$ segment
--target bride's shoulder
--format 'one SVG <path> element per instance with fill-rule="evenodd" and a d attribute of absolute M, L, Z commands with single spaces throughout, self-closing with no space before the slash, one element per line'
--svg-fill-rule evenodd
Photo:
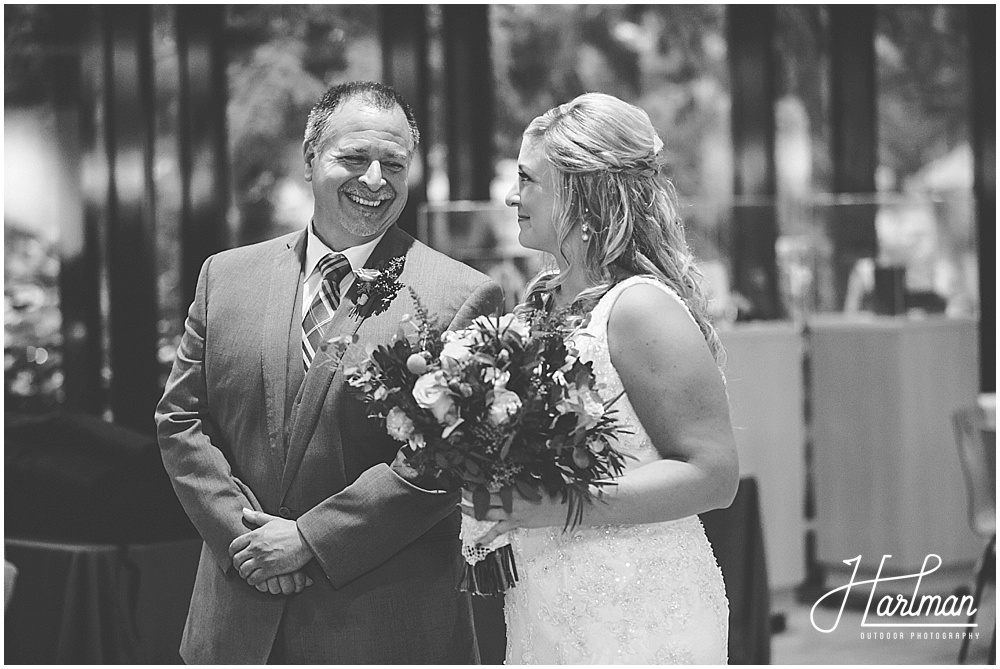
<path fill-rule="evenodd" d="M 701 338 L 700 331 L 687 306 L 673 289 L 658 279 L 640 276 L 627 279 L 616 286 L 614 290 L 613 302 L 609 305 L 608 322 L 609 331 L 632 335 L 640 332 L 651 331 L 669 332 L 674 335 L 684 335 Z"/>

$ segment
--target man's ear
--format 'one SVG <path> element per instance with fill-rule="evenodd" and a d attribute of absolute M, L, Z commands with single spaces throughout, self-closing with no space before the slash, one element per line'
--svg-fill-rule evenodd
<path fill-rule="evenodd" d="M 312 179 L 313 165 L 316 155 L 312 143 L 308 140 L 303 141 L 304 174 L 304 178 L 309 183 Z"/>

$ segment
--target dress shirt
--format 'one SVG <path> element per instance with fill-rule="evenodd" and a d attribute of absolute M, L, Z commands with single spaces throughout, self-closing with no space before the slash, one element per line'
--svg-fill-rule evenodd
<path fill-rule="evenodd" d="M 319 238 L 314 229 L 314 225 L 311 221 L 308 227 L 305 263 L 303 270 L 303 285 L 302 318 L 304 319 L 312 302 L 320 287 L 321 275 L 314 271 L 321 258 L 328 254 L 338 252 L 331 249 Z M 339 251 L 349 262 L 352 269 L 340 282 L 340 293 L 341 297 L 345 296 L 353 283 L 355 276 L 354 271 L 363 268 L 374 249 L 381 240 L 385 232 L 377 237 L 363 244 Z"/>

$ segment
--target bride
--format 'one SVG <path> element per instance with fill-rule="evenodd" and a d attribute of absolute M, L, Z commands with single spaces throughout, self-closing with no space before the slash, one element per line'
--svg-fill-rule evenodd
<path fill-rule="evenodd" d="M 487 546 L 498 535 L 512 530 L 511 541 L 521 581 L 506 595 L 507 664 L 567 664 L 721 664 L 727 661 L 728 607 L 722 576 L 697 514 L 731 504 L 738 484 L 738 467 L 723 376 L 717 367 L 722 345 L 705 315 L 705 301 L 673 201 L 672 186 L 660 176 L 662 144 L 645 112 L 612 96 L 587 93 L 536 118 L 525 130 L 518 160 L 518 180 L 505 199 L 517 212 L 521 245 L 553 254 L 559 272 L 543 273 L 530 285 L 525 305 L 569 309 L 585 318 L 572 338 L 583 359 L 592 361 L 606 399 L 626 393 L 614 406 L 634 434 L 622 436 L 617 447 L 633 456 L 624 474 L 587 509 L 582 526 L 565 534 L 566 507 L 553 498 L 535 502 L 516 497 L 511 514 L 492 507 L 485 518 L 498 522 L 478 542 Z M 462 510 L 471 515 L 471 502 L 466 498 Z"/>

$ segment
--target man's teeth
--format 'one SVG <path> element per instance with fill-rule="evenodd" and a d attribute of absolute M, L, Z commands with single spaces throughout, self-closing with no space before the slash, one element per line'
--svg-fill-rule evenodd
<path fill-rule="evenodd" d="M 353 194 L 348 193 L 347 197 L 353 201 L 360 204 L 371 207 L 376 207 L 380 205 L 382 201 L 380 200 L 367 200 Z"/>

